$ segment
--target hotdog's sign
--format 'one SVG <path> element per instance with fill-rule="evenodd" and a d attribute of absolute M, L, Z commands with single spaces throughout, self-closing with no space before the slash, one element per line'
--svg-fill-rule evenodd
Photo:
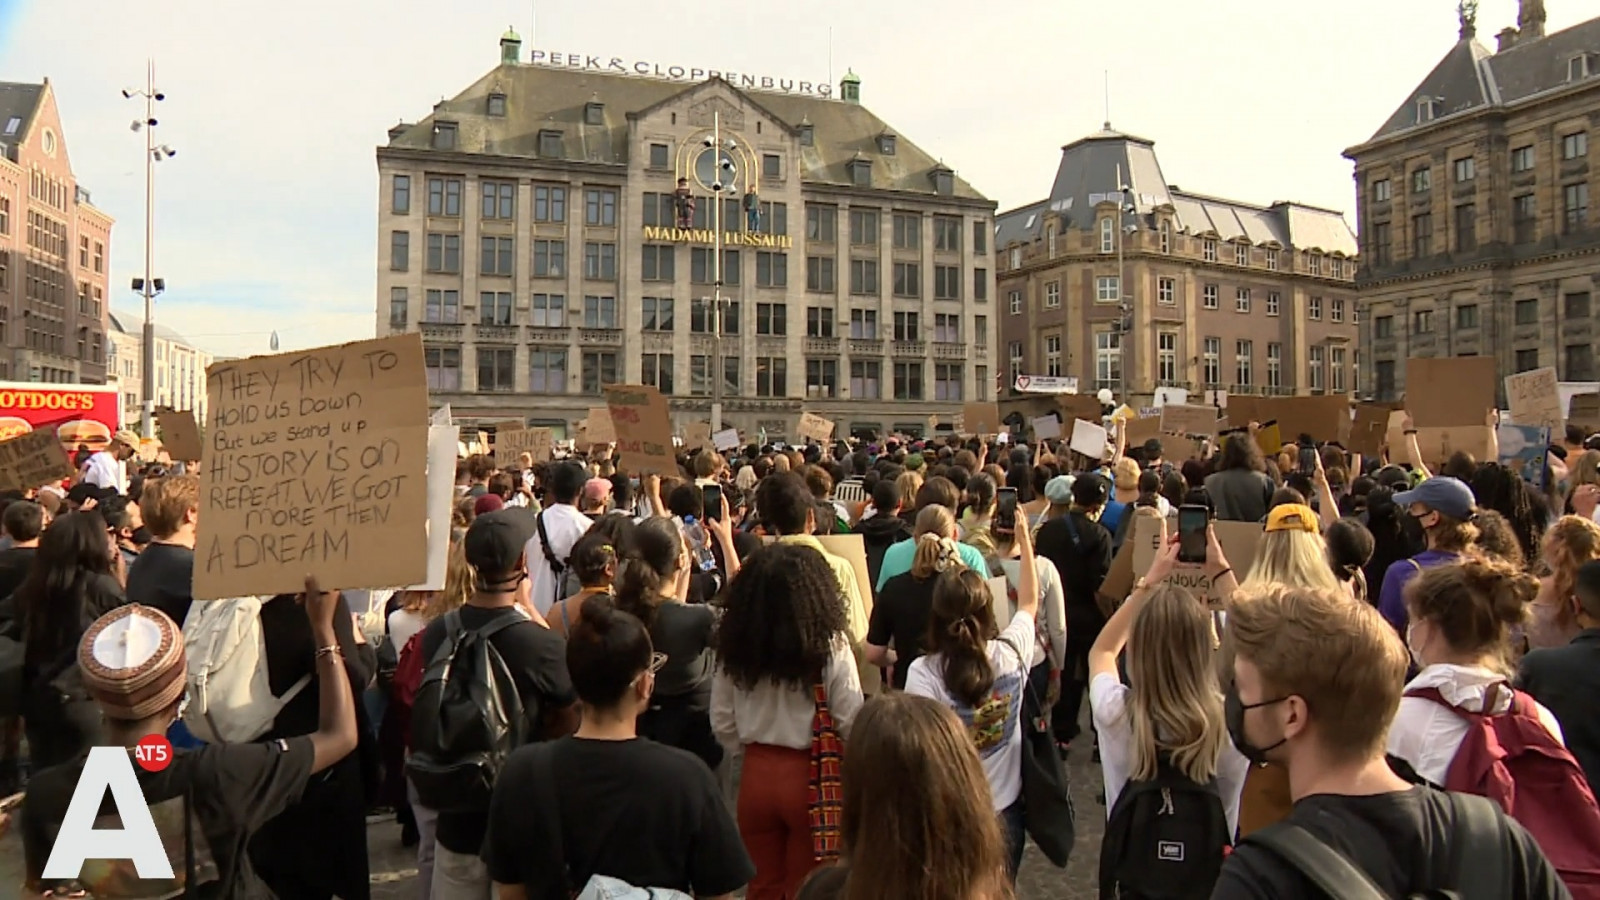
<path fill-rule="evenodd" d="M 35 430 L 55 428 L 69 453 L 84 445 L 95 451 L 105 448 L 120 425 L 119 394 L 115 386 L 89 385 L 57 385 L 0 381 L 0 440 L 7 440 Z"/>

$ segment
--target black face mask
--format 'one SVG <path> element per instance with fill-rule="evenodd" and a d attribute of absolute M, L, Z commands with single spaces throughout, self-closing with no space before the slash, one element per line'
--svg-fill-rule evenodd
<path fill-rule="evenodd" d="M 1282 737 L 1270 746 L 1262 748 L 1251 744 L 1245 734 L 1244 723 L 1244 715 L 1247 710 L 1276 704 L 1288 699 L 1286 696 L 1247 705 L 1242 702 L 1238 694 L 1236 685 L 1230 684 L 1225 694 L 1225 723 L 1231 739 L 1236 749 L 1253 765 L 1264 765 L 1268 763 L 1267 754 L 1286 743 L 1288 737 Z"/>
<path fill-rule="evenodd" d="M 153 538 L 148 528 L 144 526 L 140 526 L 132 531 L 130 537 L 132 543 L 141 546 L 149 544 Z"/>

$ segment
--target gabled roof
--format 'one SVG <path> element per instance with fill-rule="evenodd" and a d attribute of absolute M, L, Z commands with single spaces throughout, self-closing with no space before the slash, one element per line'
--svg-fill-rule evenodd
<path fill-rule="evenodd" d="M 1536 40 L 1518 44 L 1492 57 L 1490 64 L 1504 103 L 1510 104 L 1568 84 L 1568 61 L 1574 56 L 1585 53 L 1591 56 L 1589 64 L 1590 80 L 1600 76 L 1600 16 Z"/>
<path fill-rule="evenodd" d="M 0 142 L 12 146 L 22 143 L 29 133 L 39 110 L 45 91 L 45 84 L 0 82 Z"/>
<path fill-rule="evenodd" d="M 1423 97 L 1435 100 L 1433 119 L 1495 104 L 1497 95 L 1494 89 L 1492 72 L 1484 62 L 1494 55 L 1474 38 L 1464 38 L 1456 43 L 1445 56 L 1400 105 L 1379 130 L 1371 138 L 1375 140 L 1426 123 L 1432 119 L 1419 118 L 1418 100 Z"/>
<path fill-rule="evenodd" d="M 565 160 L 626 165 L 630 118 L 696 92 L 731 92 L 793 133 L 803 123 L 813 126 L 813 146 L 801 147 L 800 174 L 804 182 L 853 186 L 847 165 L 858 153 L 873 164 L 873 187 L 929 195 L 936 193 L 930 174 L 942 165 L 861 104 L 801 95 L 742 91 L 719 77 L 693 83 L 528 64 L 499 65 L 454 98 L 440 102 L 429 117 L 398 132 L 386 145 L 391 148 L 429 149 L 435 121 L 457 122 L 456 152 L 537 160 L 540 134 L 544 130 L 560 131 Z M 507 115 L 500 117 L 487 116 L 487 97 L 494 92 L 507 96 Z M 878 153 L 877 137 L 887 131 L 899 135 L 893 156 Z M 955 178 L 954 197 L 975 200 L 987 199 L 960 178 Z M 584 110 L 590 102 L 603 104 L 600 125 L 588 125 Z"/>

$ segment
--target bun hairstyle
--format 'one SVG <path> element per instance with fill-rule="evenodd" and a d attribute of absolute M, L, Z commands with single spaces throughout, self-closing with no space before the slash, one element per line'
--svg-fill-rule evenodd
<path fill-rule="evenodd" d="M 926 644 L 930 654 L 942 654 L 945 686 L 953 696 L 967 706 L 975 708 L 983 703 L 995 680 L 994 669 L 988 655 L 987 643 L 999 634 L 987 585 L 975 572 L 963 567 L 939 573 L 933 590 Z"/>
<path fill-rule="evenodd" d="M 591 529 L 573 546 L 568 563 L 584 587 L 610 586 L 611 580 L 615 578 L 618 561 L 618 553 L 610 538 Z M 607 573 L 607 568 L 611 568 L 610 579 Z"/>
<path fill-rule="evenodd" d="M 960 564 L 959 551 L 954 541 L 948 536 L 956 530 L 956 522 L 950 510 L 942 505 L 931 505 L 922 509 L 917 515 L 914 535 L 916 542 L 911 572 L 915 579 L 925 579 Z"/>
<path fill-rule="evenodd" d="M 1375 542 L 1372 534 L 1358 519 L 1342 518 L 1330 525 L 1324 535 L 1329 564 L 1339 582 L 1354 582 L 1357 601 L 1366 600 L 1368 586 L 1363 569 L 1370 561 L 1375 551 Z"/>
<path fill-rule="evenodd" d="M 633 533 L 634 557 L 627 560 L 616 574 L 614 589 L 617 608 L 638 618 L 647 628 L 653 625 L 663 590 L 669 587 L 677 572 L 685 548 L 683 536 L 674 520 L 664 517 L 652 517 L 639 525 Z"/>
<path fill-rule="evenodd" d="M 566 661 L 573 687 L 579 698 L 588 706 L 600 709 L 612 709 L 620 703 L 635 679 L 650 666 L 653 650 L 648 630 L 638 618 L 617 608 L 610 597 L 598 594 L 582 604 L 578 618 L 567 638 Z"/>
<path fill-rule="evenodd" d="M 1530 573 L 1504 561 L 1469 554 L 1460 563 L 1424 568 L 1406 587 L 1404 596 L 1411 620 L 1427 620 L 1439 629 L 1447 643 L 1457 652 L 1465 654 L 1504 654 L 1509 648 L 1508 629 L 1525 621 L 1528 607 L 1539 591 L 1539 580 Z"/>

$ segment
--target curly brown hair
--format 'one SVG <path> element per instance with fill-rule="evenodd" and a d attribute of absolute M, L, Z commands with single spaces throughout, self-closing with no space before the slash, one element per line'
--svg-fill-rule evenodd
<path fill-rule="evenodd" d="M 831 657 L 835 641 L 845 632 L 848 622 L 839 583 L 830 565 L 815 549 L 792 544 L 776 543 L 761 547 L 746 560 L 725 591 L 722 602 L 726 610 L 713 640 L 721 667 L 739 689 L 750 690 L 765 681 L 793 687 L 810 686 Z"/>

